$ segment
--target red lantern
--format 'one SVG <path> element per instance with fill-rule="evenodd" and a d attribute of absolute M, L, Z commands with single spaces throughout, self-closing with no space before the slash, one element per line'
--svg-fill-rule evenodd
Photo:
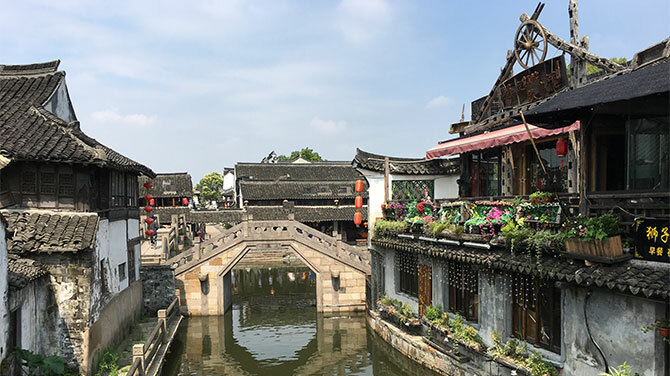
<path fill-rule="evenodd" d="M 363 190 L 364 185 L 363 180 L 360 180 L 360 179 L 355 182 L 355 192 L 357 193 L 361 193 Z"/>
<path fill-rule="evenodd" d="M 154 185 L 150 182 L 146 182 L 143 184 L 144 188 L 149 189 L 151 189 L 153 186 Z"/>
<path fill-rule="evenodd" d="M 148 194 L 144 196 L 144 199 L 147 201 L 149 201 L 153 199 L 154 197 L 150 194 Z"/>
<path fill-rule="evenodd" d="M 189 199 L 185 197 L 183 198 L 182 199 L 182 203 L 185 207 L 186 206 L 189 204 Z"/>
<path fill-rule="evenodd" d="M 145 212 L 150 213 L 152 210 L 153 212 L 153 207 L 151 206 L 145 206 L 144 209 Z"/>
<path fill-rule="evenodd" d="M 354 223 L 356 226 L 360 226 L 362 222 L 362 213 L 359 211 L 357 211 L 354 215 Z"/>
<path fill-rule="evenodd" d="M 361 209 L 363 205 L 363 197 L 361 196 L 356 196 L 355 199 L 355 208 L 357 209 Z"/>
<path fill-rule="evenodd" d="M 557 156 L 562 157 L 566 156 L 568 153 L 568 141 L 564 139 L 558 139 L 556 143 L 556 152 Z"/>
<path fill-rule="evenodd" d="M 149 217 L 145 219 L 145 222 L 150 225 L 155 222 L 155 219 L 151 217 Z"/>
<path fill-rule="evenodd" d="M 149 229 L 145 231 L 145 233 L 148 237 L 152 237 L 154 233 L 154 230 L 150 229 Z"/>
<path fill-rule="evenodd" d="M 151 206 L 155 206 L 155 201 L 153 198 L 149 200 L 149 205 Z"/>
<path fill-rule="evenodd" d="M 556 143 L 556 152 L 557 156 L 561 157 L 561 171 L 563 170 L 563 159 L 562 157 L 565 157 L 568 153 L 568 141 L 564 139 L 558 139 Z"/>

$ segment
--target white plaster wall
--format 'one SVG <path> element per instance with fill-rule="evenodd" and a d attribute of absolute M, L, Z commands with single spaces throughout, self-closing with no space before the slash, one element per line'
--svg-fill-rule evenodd
<path fill-rule="evenodd" d="M 375 172 L 363 169 L 358 170 L 363 174 L 364 174 L 367 179 L 369 187 L 368 188 L 368 203 L 367 207 L 368 211 L 368 228 L 372 230 L 368 239 L 370 239 L 374 230 L 374 223 L 377 218 L 382 218 L 383 216 L 381 206 L 384 202 L 384 179 L 383 175 Z"/>
<path fill-rule="evenodd" d="M 450 175 L 436 178 L 434 187 L 435 191 L 435 199 L 454 199 L 458 198 L 458 186 L 457 181 L 460 175 Z"/>
<path fill-rule="evenodd" d="M 112 269 L 113 279 L 109 290 L 115 294 L 128 287 L 127 258 L 128 258 L 127 249 L 127 241 L 128 237 L 126 225 L 126 220 L 117 220 L 110 223 L 109 229 L 110 227 L 109 237 L 110 245 L 108 257 L 109 265 Z M 119 277 L 118 266 L 123 263 L 126 263 L 126 269 L 125 273 L 126 277 L 121 281 Z"/>
<path fill-rule="evenodd" d="M 126 220 L 118 220 L 111 222 L 107 219 L 101 219 L 99 225 L 96 237 L 96 246 L 95 263 L 96 267 L 100 267 L 100 261 L 104 259 L 103 268 L 104 266 L 107 275 L 106 284 L 108 291 L 112 296 L 117 294 L 124 289 L 128 287 L 127 258 L 127 245 L 128 235 L 126 229 Z M 126 263 L 126 279 L 119 281 L 118 265 L 122 263 Z M 139 227 L 139 222 L 135 221 L 135 225 Z M 100 273 L 100 279 L 105 274 Z M 92 300 L 93 296 L 94 292 L 92 292 Z"/>
<path fill-rule="evenodd" d="M 128 240 L 131 240 L 136 238 L 141 235 L 140 230 L 140 223 L 139 219 L 128 219 Z"/>
<path fill-rule="evenodd" d="M 0 360 L 5 358 L 7 351 L 7 340 L 9 324 L 8 301 L 8 267 L 7 250 L 4 225 L 0 220 Z"/>
<path fill-rule="evenodd" d="M 235 174 L 231 172 L 229 172 L 222 176 L 224 181 L 223 184 L 223 189 L 225 190 L 230 189 L 235 187 Z"/>

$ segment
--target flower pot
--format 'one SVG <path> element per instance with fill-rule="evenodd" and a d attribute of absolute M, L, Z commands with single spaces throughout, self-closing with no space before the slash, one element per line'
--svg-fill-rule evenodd
<path fill-rule="evenodd" d="M 615 258 L 623 255 L 623 250 L 620 236 L 613 236 L 602 241 L 598 240 L 584 241 L 578 238 L 569 238 L 565 239 L 565 243 L 566 253 L 571 254 L 587 256 L 592 256 L 606 258 Z"/>
<path fill-rule="evenodd" d="M 657 327 L 657 329 L 659 333 L 662 337 L 669 337 L 670 335 L 670 328 L 667 328 Z"/>

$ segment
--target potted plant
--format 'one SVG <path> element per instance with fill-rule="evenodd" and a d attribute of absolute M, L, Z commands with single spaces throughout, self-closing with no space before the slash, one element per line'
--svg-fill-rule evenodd
<path fill-rule="evenodd" d="M 531 204 L 537 204 L 548 203 L 553 201 L 553 193 L 538 191 L 533 193 L 529 196 L 529 200 Z"/>
<path fill-rule="evenodd" d="M 662 337 L 666 338 L 670 337 L 670 319 L 659 319 L 652 324 L 648 326 L 642 328 L 643 332 L 647 332 L 654 329 L 657 329 L 659 333 Z"/>
<path fill-rule="evenodd" d="M 605 261 L 612 261 L 624 255 L 623 251 L 618 220 L 611 212 L 598 217 L 586 218 L 582 216 L 575 217 L 567 220 L 562 227 L 562 232 L 565 237 L 565 246 L 567 255 L 588 260 Z"/>

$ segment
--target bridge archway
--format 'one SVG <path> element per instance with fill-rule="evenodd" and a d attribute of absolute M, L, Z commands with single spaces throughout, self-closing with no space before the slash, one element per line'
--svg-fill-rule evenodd
<path fill-rule="evenodd" d="M 370 272 L 368 251 L 360 251 L 329 236 L 296 221 L 245 221 L 196 248 L 168 260 L 175 269 L 176 287 L 181 291 L 182 313 L 195 316 L 206 315 L 222 315 L 232 306 L 232 288 L 231 271 L 243 257 L 254 250 L 273 249 L 289 250 L 299 257 L 316 275 L 317 312 L 365 311 L 365 289 L 366 277 Z"/>

